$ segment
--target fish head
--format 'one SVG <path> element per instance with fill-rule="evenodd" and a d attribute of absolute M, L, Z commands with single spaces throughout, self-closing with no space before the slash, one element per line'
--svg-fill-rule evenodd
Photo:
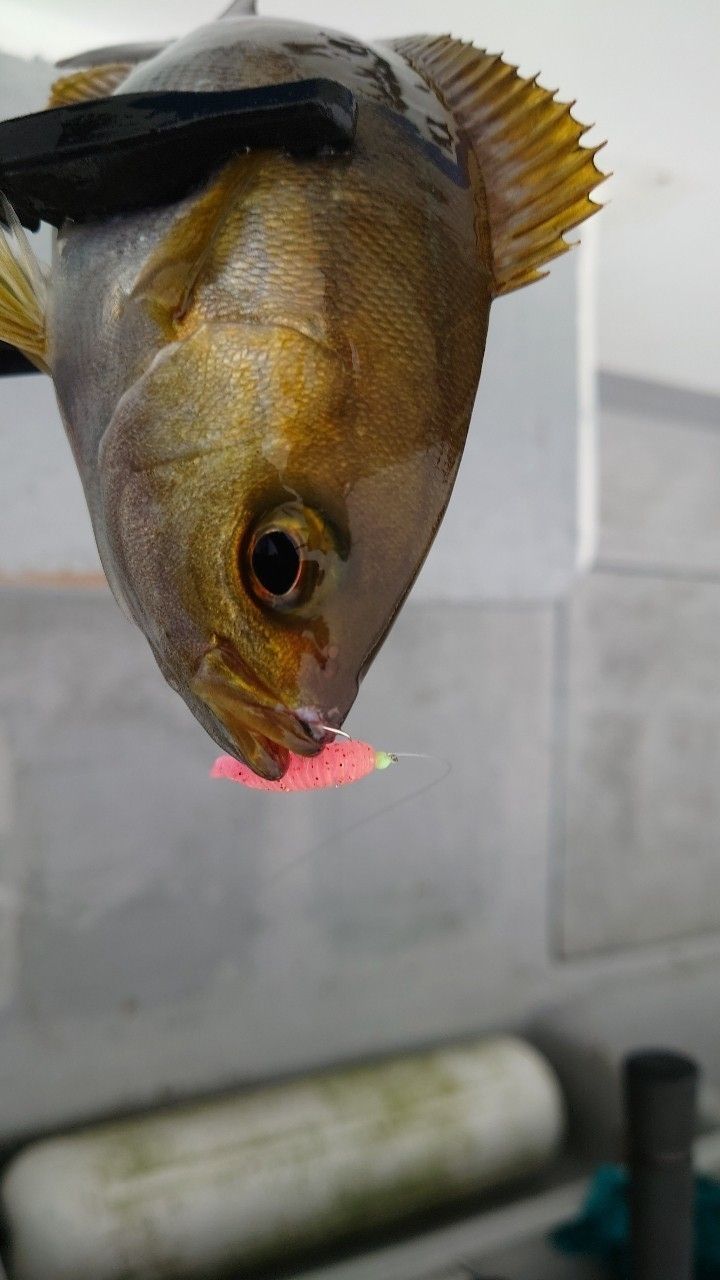
<path fill-rule="evenodd" d="M 357 154 L 306 159 L 260 153 L 237 159 L 176 211 L 126 221 L 120 248 L 111 247 L 118 228 L 68 228 L 61 240 L 62 284 L 55 306 L 56 332 L 71 335 L 75 313 L 82 317 L 94 359 L 81 363 L 77 341 L 66 340 L 54 379 L 69 424 L 107 404 L 107 422 L 96 448 L 86 445 L 91 432 L 72 427 L 101 556 L 110 583 L 144 633 L 166 678 L 221 747 L 268 779 L 282 777 L 292 752 L 314 755 L 344 722 L 367 670 L 408 593 L 439 526 L 457 471 L 480 372 L 490 298 L 478 259 L 471 194 L 462 185 L 447 193 L 385 112 L 367 109 L 360 120 Z M 87 366 L 126 380 L 118 396 L 108 384 L 72 405 L 88 379 Z"/>
<path fill-rule="evenodd" d="M 428 459 L 428 443 L 411 436 L 401 448 L 403 414 L 416 417 L 420 389 L 402 381 L 393 358 L 391 387 L 377 369 L 372 392 L 358 390 L 352 356 L 285 322 L 206 323 L 166 345 L 122 398 L 103 437 L 99 465 L 106 551 L 130 612 L 147 637 L 164 674 L 218 744 L 267 779 L 282 777 L 292 753 L 315 755 L 344 720 L 356 696 L 361 677 L 390 626 L 426 552 L 432 532 L 426 527 L 445 490 L 434 458 Z M 378 433 L 378 399 L 388 405 Z"/>

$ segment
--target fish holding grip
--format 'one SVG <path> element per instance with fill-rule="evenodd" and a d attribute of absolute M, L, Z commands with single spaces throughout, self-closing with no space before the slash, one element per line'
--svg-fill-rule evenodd
<path fill-rule="evenodd" d="M 314 79 L 231 91 L 154 91 L 126 94 L 51 109 L 0 122 L 0 189 L 25 227 L 35 231 L 42 220 L 59 228 L 66 219 L 80 222 L 165 204 L 183 198 L 235 153 L 255 149 L 280 149 L 300 156 L 324 150 L 348 150 L 354 142 L 358 104 L 352 91 L 334 80 Z M 35 371 L 35 366 L 14 348 L 0 342 L 0 376 Z"/>

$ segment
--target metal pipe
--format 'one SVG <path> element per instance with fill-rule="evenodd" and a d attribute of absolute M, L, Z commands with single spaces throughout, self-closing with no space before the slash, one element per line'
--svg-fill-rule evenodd
<path fill-rule="evenodd" d="M 631 1054 L 624 1063 L 624 1083 L 630 1188 L 631 1244 L 631 1280 L 693 1280 L 694 1197 L 692 1149 L 698 1073 L 697 1065 L 689 1057 L 665 1051 L 645 1051 Z"/>

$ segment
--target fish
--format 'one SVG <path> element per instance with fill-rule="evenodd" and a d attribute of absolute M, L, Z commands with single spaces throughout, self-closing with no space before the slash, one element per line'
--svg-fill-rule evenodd
<path fill-rule="evenodd" d="M 359 106 L 353 148 L 299 156 L 276 149 L 235 154 L 181 200 L 149 209 L 61 225 L 48 272 L 41 268 L 10 208 L 0 243 L 0 336 L 50 376 L 85 494 L 103 569 L 118 603 L 146 637 L 162 673 L 221 749 L 269 782 L 283 778 L 293 755 L 315 757 L 345 721 L 363 679 L 407 597 L 442 521 L 458 470 L 482 367 L 491 303 L 543 277 L 548 263 L 568 250 L 567 233 L 601 207 L 591 195 L 604 176 L 571 108 L 501 57 L 449 36 L 415 36 L 372 45 L 322 26 L 257 16 L 248 3 L 236 3 L 218 19 L 171 43 L 100 50 L 72 59 L 52 89 L 51 106 L 149 90 L 229 90 L 324 78 L 350 88 Z"/>

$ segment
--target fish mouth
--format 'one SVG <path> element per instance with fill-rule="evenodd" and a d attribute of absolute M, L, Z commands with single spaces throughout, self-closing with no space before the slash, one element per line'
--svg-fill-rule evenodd
<path fill-rule="evenodd" d="M 303 708 L 302 716 L 278 700 L 228 642 L 214 640 L 202 656 L 190 685 L 191 692 L 207 706 L 222 728 L 218 741 L 262 778 L 275 781 L 283 777 L 289 765 L 291 753 L 307 756 L 315 756 L 335 735 L 324 726 L 320 712 L 312 708 Z"/>

